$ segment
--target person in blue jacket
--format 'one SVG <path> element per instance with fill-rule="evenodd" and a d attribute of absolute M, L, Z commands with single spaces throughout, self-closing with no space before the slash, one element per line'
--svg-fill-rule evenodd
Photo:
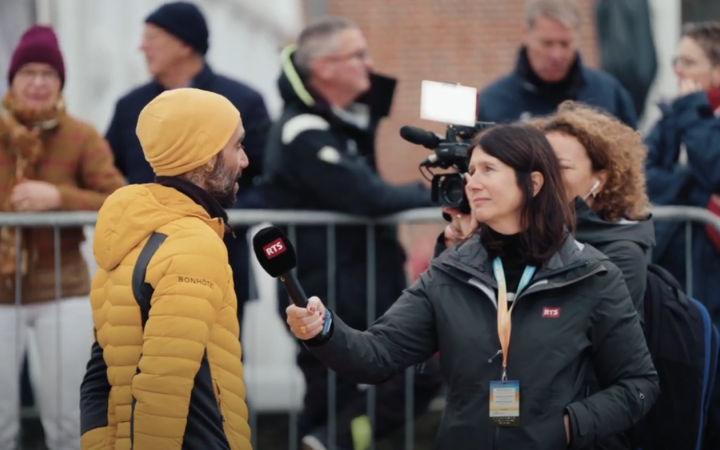
<path fill-rule="evenodd" d="M 485 87 L 479 95 L 477 120 L 493 122 L 513 122 L 552 114 L 563 101 L 570 100 L 579 101 L 606 111 L 634 129 L 637 125 L 636 113 L 630 94 L 612 75 L 585 66 L 577 49 L 581 16 L 578 4 L 572 0 L 531 0 L 525 10 L 526 32 L 523 45 L 519 52 L 514 70 Z"/>
<path fill-rule="evenodd" d="M 263 207 L 257 186 L 263 169 L 263 156 L 266 137 L 271 121 L 263 98 L 259 92 L 242 83 L 215 73 L 205 59 L 209 46 L 209 32 L 205 18 L 197 6 L 188 2 L 173 2 L 164 4 L 146 17 L 141 48 L 145 56 L 148 69 L 153 79 L 130 92 L 118 100 L 106 137 L 114 154 L 116 165 L 129 184 L 152 183 L 156 176 L 144 156 L 135 130 L 140 111 L 151 101 L 165 90 L 183 87 L 194 87 L 219 94 L 227 98 L 240 112 L 247 133 L 243 145 L 250 162 L 238 182 L 240 187 L 234 208 L 255 209 Z M 226 234 L 225 239 L 233 272 L 235 289 L 239 302 L 238 309 L 239 319 L 242 323 L 243 302 L 249 297 L 247 226 L 234 226 L 234 234 Z"/>
<path fill-rule="evenodd" d="M 674 64 L 674 70 L 679 82 L 678 96 L 671 104 L 661 105 L 662 117 L 647 136 L 648 156 L 646 166 L 648 193 L 653 204 L 689 206 L 715 209 L 720 191 L 720 62 L 720 22 L 688 23 L 683 30 Z M 720 249 L 713 244 L 705 225 L 695 222 L 692 227 L 691 253 L 692 257 L 692 274 L 686 274 L 686 227 L 683 222 L 656 222 L 657 247 L 653 250 L 653 260 L 673 274 L 683 286 L 688 286 L 688 293 L 705 304 L 715 324 L 720 325 Z M 716 382 L 715 396 L 707 428 L 720 434 L 720 384 Z M 715 443 L 720 446 L 719 436 L 710 436 Z"/>

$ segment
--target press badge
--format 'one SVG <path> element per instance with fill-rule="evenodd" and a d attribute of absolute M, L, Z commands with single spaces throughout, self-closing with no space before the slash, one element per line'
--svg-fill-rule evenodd
<path fill-rule="evenodd" d="M 519 381 L 494 381 L 490 383 L 490 400 L 489 404 L 491 425 L 499 427 L 518 426 L 519 422 L 520 409 L 519 406 L 520 396 Z"/>

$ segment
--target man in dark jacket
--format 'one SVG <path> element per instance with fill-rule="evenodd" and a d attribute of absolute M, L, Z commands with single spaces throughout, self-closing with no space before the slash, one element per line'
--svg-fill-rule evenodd
<path fill-rule="evenodd" d="M 336 211 L 361 216 L 378 217 L 414 208 L 432 206 L 429 191 L 419 183 L 396 186 L 386 183 L 377 173 L 374 160 L 375 129 L 380 118 L 387 114 L 394 87 L 394 81 L 370 73 L 372 63 L 368 55 L 364 37 L 353 23 L 344 19 L 330 17 L 308 26 L 299 38 L 297 48 L 290 47 L 283 53 L 283 72 L 279 81 L 280 93 L 285 103 L 281 118 L 274 124 L 268 137 L 263 188 L 264 199 L 269 207 L 276 209 Z M 372 320 L 386 311 L 406 286 L 404 270 L 405 255 L 393 226 L 339 226 L 332 230 L 334 240 L 325 226 L 295 227 L 298 262 L 297 276 L 305 291 L 325 295 L 354 329 L 365 329 L 368 325 L 368 302 L 375 305 Z M 299 434 L 306 449 L 322 449 L 327 447 L 326 415 L 333 413 L 327 411 L 327 370 L 306 350 L 302 350 L 297 360 L 306 377 L 307 389 Z M 381 437 L 404 423 L 404 373 L 378 387 L 375 435 Z M 350 422 L 366 413 L 365 393 L 341 379 L 337 382 L 337 448 L 354 448 Z M 415 411 L 422 412 L 441 386 L 436 361 L 432 359 L 423 373 L 416 376 Z M 282 296 L 278 306 L 283 317 L 287 303 L 286 296 Z M 327 283 L 330 269 L 334 269 L 334 282 Z M 376 287 L 368 292 L 368 278 Z"/>
<path fill-rule="evenodd" d="M 262 169 L 265 140 L 270 121 L 263 98 L 257 91 L 241 83 L 213 72 L 205 60 L 209 45 L 209 34 L 207 24 L 200 10 L 194 4 L 185 2 L 165 3 L 146 18 L 141 48 L 145 55 L 148 69 L 154 80 L 132 90 L 118 101 L 106 137 L 113 151 L 116 165 L 130 184 L 153 183 L 155 174 L 144 156 L 135 129 L 140 112 L 148 103 L 165 90 L 183 87 L 194 87 L 219 94 L 227 98 L 240 111 L 246 131 L 244 146 L 250 162 L 239 181 L 240 188 L 235 208 L 261 208 L 257 186 Z M 247 227 L 234 227 L 234 235 L 227 233 L 225 239 L 233 272 L 235 288 L 239 304 L 239 319 L 242 323 L 242 304 L 249 296 Z"/>
<path fill-rule="evenodd" d="M 480 93 L 478 105 L 478 121 L 510 122 L 553 113 L 564 100 L 576 100 L 601 108 L 614 115 L 634 129 L 637 125 L 637 117 L 630 95 L 615 78 L 606 73 L 591 69 L 584 65 L 577 49 L 578 33 L 581 17 L 578 5 L 572 0 L 534 0 L 528 3 L 526 10 L 526 32 L 523 46 L 520 50 L 514 71 L 493 82 Z"/>

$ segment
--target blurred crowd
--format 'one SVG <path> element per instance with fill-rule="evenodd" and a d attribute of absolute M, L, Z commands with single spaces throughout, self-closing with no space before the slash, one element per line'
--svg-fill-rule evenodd
<path fill-rule="evenodd" d="M 277 87 L 283 102 L 282 115 L 272 121 L 261 94 L 251 86 L 214 71 L 205 58 L 209 45 L 209 25 L 199 8 L 189 1 L 163 4 L 145 19 L 140 48 L 145 57 L 149 80 L 118 98 L 108 130 L 99 130 L 74 116 L 63 101 L 65 65 L 55 32 L 50 26 L 34 25 L 22 35 L 11 56 L 0 118 L 0 200 L 3 212 L 99 211 L 108 197 L 127 185 L 161 184 L 181 191 L 209 211 L 205 203 L 166 179 L 201 166 L 187 159 L 214 138 L 172 118 L 143 137 L 137 121 L 148 105 L 170 91 L 192 88 L 220 95 L 240 112 L 243 161 L 232 166 L 221 159 L 209 168 L 202 187 L 225 209 L 325 210 L 375 218 L 416 208 L 435 206 L 426 183 L 389 184 L 377 171 L 376 130 L 388 115 L 397 80 L 375 73 L 370 49 L 360 28 L 348 18 L 326 17 L 309 24 L 281 56 Z M 720 233 L 712 227 L 694 222 L 689 250 L 686 246 L 686 228 L 682 222 L 651 221 L 651 205 L 694 206 L 720 216 L 720 22 L 686 23 L 672 63 L 678 84 L 677 98 L 661 106 L 662 116 L 645 137 L 638 132 L 637 92 L 612 75 L 585 65 L 578 50 L 579 8 L 572 0 L 531 0 L 525 11 L 525 32 L 514 69 L 480 90 L 476 120 L 530 127 L 546 138 L 559 164 L 561 181 L 578 223 L 576 239 L 601 250 L 620 271 L 619 277 L 642 323 L 647 263 L 658 263 L 707 308 L 713 323 L 720 324 Z M 39 382 L 34 389 L 49 450 L 78 450 L 81 437 L 81 383 L 88 369 L 88 352 L 105 318 L 103 299 L 89 307 L 93 282 L 79 247 L 85 238 L 80 227 L 60 230 L 61 271 L 56 274 L 54 229 L 0 227 L 0 360 L 8 362 L 0 371 L 0 450 L 14 450 L 19 430 L 19 371 L 26 351 L 26 329 L 34 329 L 43 367 L 32 367 Z M 326 226 L 297 226 L 294 238 L 298 262 L 297 276 L 308 295 L 337 299 L 333 312 L 351 329 L 367 329 L 368 246 L 375 247 L 375 317 L 389 312 L 407 286 L 406 255 L 395 226 L 378 225 L 370 242 L 366 226 L 339 226 L 335 232 L 336 258 L 328 261 Z M 337 439 L 337 449 L 362 449 L 368 431 L 358 419 L 365 415 L 367 398 L 351 375 L 337 380 L 337 429 L 328 437 L 327 365 L 337 364 L 302 344 L 296 358 L 308 385 L 297 440 L 309 450 L 329 449 L 328 439 Z M 231 272 L 238 325 L 243 323 L 243 304 L 250 296 L 248 228 L 230 223 L 222 236 Z M 374 436 L 382 438 L 405 424 L 405 376 L 402 372 L 379 378 Z M 441 356 L 420 352 L 422 368 L 414 373 L 415 414 L 422 414 L 448 381 L 466 383 L 467 372 L 450 376 Z M 447 226 L 437 242 L 436 256 L 467 241 L 485 222 L 469 212 L 444 208 Z M 604 431 L 610 437 L 603 448 L 631 450 L 631 439 L 618 424 Z M 657 396 L 657 384 L 642 357 L 634 367 L 649 400 Z M 168 162 L 166 153 L 148 154 L 148 146 L 166 145 L 154 139 L 182 132 L 177 145 L 166 148 L 179 158 Z M 116 353 L 117 360 L 105 360 L 108 379 L 124 366 L 137 366 Z M 468 176 L 466 193 L 485 189 L 473 171 L 487 168 L 479 163 Z M 621 374 L 608 362 L 592 389 Z M 114 236 L 95 232 L 95 258 L 103 258 L 99 252 Z M 431 255 L 422 255 L 412 281 L 430 266 Z M 720 402 L 715 399 L 711 427 L 720 431 Z M 114 440 L 133 434 L 120 420 Z M 199 102 L 196 113 L 209 116 L 217 111 Z M 278 313 L 285 321 L 286 296 L 281 292 Z M 135 400 L 118 414 L 130 421 Z M 245 439 L 238 437 L 229 448 L 247 448 Z M 583 443 L 577 424 L 573 431 L 578 449 Z M 93 446 L 84 441 L 82 449 L 133 448 Z M 463 433 L 443 441 L 452 448 Z M 229 178 L 238 185 L 237 194 L 225 184 Z M 686 274 L 686 259 L 691 258 L 693 271 Z M 157 439 L 162 439 L 165 425 L 158 425 Z M 153 222 L 151 213 L 139 220 Z"/>

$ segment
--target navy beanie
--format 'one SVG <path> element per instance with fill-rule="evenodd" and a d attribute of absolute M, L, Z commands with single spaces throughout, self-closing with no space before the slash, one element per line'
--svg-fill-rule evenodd
<path fill-rule="evenodd" d="M 156 25 L 184 42 L 193 48 L 198 54 L 205 55 L 209 46 L 209 34 L 207 24 L 202 13 L 196 5 L 192 3 L 179 1 L 164 4 L 154 11 L 146 18 L 145 23 Z"/>

